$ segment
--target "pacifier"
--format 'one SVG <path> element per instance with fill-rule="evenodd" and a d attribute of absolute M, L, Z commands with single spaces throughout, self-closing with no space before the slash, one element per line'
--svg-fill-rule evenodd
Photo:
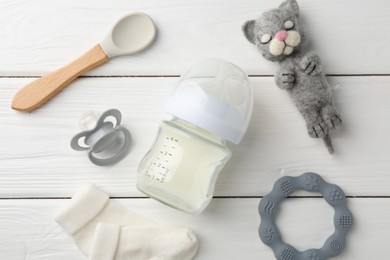
<path fill-rule="evenodd" d="M 97 113 L 91 112 L 84 114 L 79 121 L 80 129 L 86 130 L 73 137 L 70 144 L 73 149 L 79 151 L 88 150 L 88 156 L 91 162 L 99 166 L 105 166 L 117 163 L 127 155 L 130 147 L 131 134 L 126 128 L 120 125 L 122 116 L 119 110 L 115 109 L 111 109 L 106 111 L 99 117 Z M 115 118 L 114 122 L 111 121 Z"/>

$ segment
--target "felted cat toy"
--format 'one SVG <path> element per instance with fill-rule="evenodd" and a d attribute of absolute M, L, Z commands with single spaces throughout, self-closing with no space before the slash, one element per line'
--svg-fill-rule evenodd
<path fill-rule="evenodd" d="M 305 120 L 309 136 L 316 138 L 323 138 L 325 144 L 328 149 L 329 153 L 334 154 L 334 149 L 329 134 L 330 130 L 334 129 L 341 126 L 342 122 L 341 118 L 336 109 L 332 99 L 329 85 L 323 72 L 319 56 L 312 52 L 307 52 L 304 48 L 307 41 L 307 36 L 300 20 L 300 13 L 298 5 L 295 0 L 287 0 L 281 4 L 278 8 L 270 10 L 264 13 L 256 20 L 250 20 L 245 23 L 242 28 L 245 36 L 252 43 L 257 46 L 264 58 L 273 62 L 278 62 L 280 66 L 274 77 L 277 86 L 286 90 Z"/>

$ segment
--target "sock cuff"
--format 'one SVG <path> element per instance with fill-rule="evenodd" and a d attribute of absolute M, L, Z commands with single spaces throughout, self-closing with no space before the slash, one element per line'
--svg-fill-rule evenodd
<path fill-rule="evenodd" d="M 54 218 L 56 222 L 62 226 L 68 234 L 74 234 L 82 227 L 96 216 L 106 205 L 109 199 L 109 195 L 92 184 L 88 184 L 84 186 L 73 196 L 68 205 L 55 214 Z"/>
<path fill-rule="evenodd" d="M 93 243 L 91 249 L 89 253 L 89 260 L 113 260 L 116 252 L 119 240 L 120 232 L 120 225 L 111 224 L 99 223 L 96 228 L 94 235 Z"/>

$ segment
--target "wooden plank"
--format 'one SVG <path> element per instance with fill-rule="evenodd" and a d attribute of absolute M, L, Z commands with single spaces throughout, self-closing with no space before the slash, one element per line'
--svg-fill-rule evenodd
<path fill-rule="evenodd" d="M 257 234 L 257 230 L 260 220 L 257 211 L 258 199 L 214 199 L 209 208 L 199 216 L 193 216 L 176 211 L 149 199 L 128 199 L 118 201 L 130 210 L 150 218 L 162 224 L 173 224 L 186 226 L 194 230 L 198 236 L 200 244 L 198 253 L 194 260 L 235 259 L 258 259 L 271 260 L 275 259 L 271 250 L 260 241 Z M 53 220 L 52 215 L 68 201 L 62 200 L 0 200 L 0 258 L 9 260 L 30 259 L 28 260 L 48 259 L 65 260 L 70 259 L 77 260 L 86 259 L 76 247 L 72 239 Z M 380 259 L 386 259 L 388 242 L 385 238 L 390 236 L 389 222 L 390 216 L 389 199 L 349 199 L 348 205 L 354 215 L 354 225 L 347 238 L 347 246 L 340 257 L 345 260 Z M 333 210 L 322 198 L 314 199 L 302 198 L 298 199 L 288 199 L 281 204 L 281 210 L 277 219 L 277 224 L 285 241 L 292 244 L 299 250 L 321 247 L 326 239 L 334 230 L 332 219 Z"/>
<path fill-rule="evenodd" d="M 12 96 L 18 88 L 32 79 L 1 79 L 2 89 L 0 93 L 0 115 L 2 128 L 0 138 L 0 197 L 59 197 L 70 196 L 78 185 L 87 181 L 101 185 L 115 196 L 143 196 L 136 188 L 136 174 L 138 163 L 151 146 L 161 120 L 171 117 L 163 112 L 164 99 L 177 78 L 85 78 L 79 79 L 42 107 L 30 113 L 24 113 L 10 109 Z M 255 105 L 251 123 L 247 134 L 240 145 L 236 147 L 231 145 L 234 155 L 221 174 L 216 187 L 216 196 L 262 196 L 270 190 L 274 181 L 283 175 L 298 175 L 306 171 L 319 172 L 327 181 L 336 183 L 343 187 L 347 194 L 353 196 L 390 196 L 390 173 L 390 141 L 389 137 L 390 127 L 389 115 L 390 77 L 330 77 L 330 82 L 334 87 L 335 100 L 344 119 L 345 127 L 334 134 L 335 156 L 329 155 L 322 142 L 308 137 L 303 120 L 284 91 L 278 89 L 271 78 L 250 78 L 255 91 Z M 130 153 L 123 161 L 113 167 L 98 167 L 88 161 L 86 153 L 72 150 L 69 145 L 71 137 L 79 132 L 78 119 L 85 111 L 93 110 L 101 112 L 111 108 L 118 108 L 123 114 L 123 124 L 132 132 L 133 142 Z"/>
<path fill-rule="evenodd" d="M 116 58 L 105 65 L 87 74 L 90 75 L 179 75 L 194 63 L 209 57 L 220 57 L 231 61 L 242 67 L 248 73 L 254 75 L 274 74 L 275 69 L 274 65 L 264 60 L 253 46 L 246 41 L 241 32 L 241 26 L 246 20 L 256 18 L 264 11 L 277 6 L 278 2 L 250 0 L 244 1 L 226 1 L 222 0 L 212 1 L 201 0 L 191 3 L 175 0 L 163 1 L 153 0 L 89 1 L 67 0 L 58 1 L 42 0 L 37 4 L 27 0 L 12 1 L 4 0 L 0 2 L 1 15 L 0 20 L 0 75 L 40 75 L 45 74 L 66 64 L 80 55 L 99 41 L 117 18 L 128 12 L 143 11 L 149 14 L 158 26 L 158 37 L 154 45 L 145 52 L 133 56 Z M 374 5 L 371 1 L 337 0 L 319 1 L 299 0 L 304 21 L 311 39 L 311 45 L 322 57 L 327 74 L 374 74 L 389 73 L 388 62 L 390 55 L 387 38 L 383 33 L 390 27 L 389 6 L 387 0 L 377 0 Z"/>

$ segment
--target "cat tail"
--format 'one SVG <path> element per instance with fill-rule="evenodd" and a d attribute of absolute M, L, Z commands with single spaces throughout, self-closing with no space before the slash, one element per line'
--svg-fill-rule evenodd
<path fill-rule="evenodd" d="M 334 154 L 334 149 L 331 138 L 330 138 L 329 134 L 326 134 L 323 138 L 324 143 L 327 148 L 329 153 L 332 154 Z"/>

